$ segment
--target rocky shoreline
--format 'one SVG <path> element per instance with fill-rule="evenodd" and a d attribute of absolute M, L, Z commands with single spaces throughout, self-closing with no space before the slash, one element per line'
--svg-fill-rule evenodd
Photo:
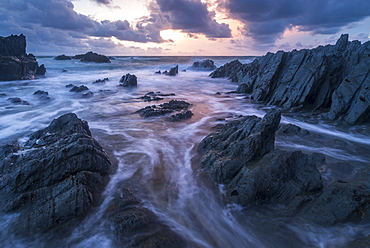
<path fill-rule="evenodd" d="M 227 200 L 243 207 L 279 207 L 278 215 L 287 218 L 302 218 L 308 223 L 326 227 L 344 223 L 368 223 L 370 214 L 370 167 L 362 168 L 354 178 L 337 178 L 328 185 L 324 184 L 319 168 L 326 165 L 325 156 L 319 153 L 305 154 L 300 151 L 286 151 L 275 148 L 275 135 L 304 138 L 310 133 L 292 124 L 280 125 L 281 111 L 301 111 L 316 114 L 331 120 L 341 120 L 351 125 L 369 123 L 369 93 L 368 43 L 348 42 L 348 36 L 343 35 L 336 45 L 301 51 L 270 53 L 246 65 L 234 60 L 211 73 L 211 77 L 228 77 L 239 83 L 238 92 L 248 94 L 252 100 L 278 106 L 269 110 L 263 118 L 252 116 L 242 116 L 215 127 L 215 131 L 203 139 L 196 148 L 200 158 L 195 168 L 207 173 L 215 185 L 223 184 Z M 55 232 L 69 232 L 102 203 L 101 195 L 115 169 L 112 160 L 101 145 L 93 138 L 87 122 L 79 119 L 76 114 L 70 113 L 61 116 L 51 122 L 49 126 L 33 133 L 23 142 L 15 141 L 0 148 L 0 200 L 2 212 L 18 214 L 10 226 L 15 234 L 26 237 Z M 128 180 L 120 183 L 108 203 L 103 215 L 118 247 L 191 247 L 186 240 L 168 226 L 153 212 L 141 204 L 135 183 Z M 145 118 L 156 118 L 172 122 L 189 120 L 194 114 L 188 109 L 194 105 L 184 101 L 171 100 L 161 104 L 148 106 L 133 113 Z M 79 94 L 83 98 L 91 98 L 94 94 L 85 86 L 67 85 L 71 94 Z M 126 74 L 120 79 L 120 87 L 137 87 L 136 75 Z M 172 96 L 176 95 L 150 92 L 138 99 L 149 102 L 164 100 L 159 96 Z M 207 70 L 214 67 L 213 61 L 206 60 L 193 65 L 193 70 Z M 347 247 L 366 247 L 370 240 L 370 236 L 353 242 Z M 41 99 L 50 100 L 48 92 L 39 90 L 33 93 Z M 12 103 L 30 104 L 19 98 L 9 98 Z M 178 75 L 178 65 L 166 75 Z M 110 79 L 104 78 L 92 83 L 104 83 Z M 4 55 L 10 49 L 1 47 Z M 25 57 L 21 51 L 17 56 Z"/>
<path fill-rule="evenodd" d="M 222 66 L 209 75 L 214 78 L 227 77 L 239 84 L 236 92 L 248 94 L 251 100 L 280 107 L 286 111 L 295 112 L 299 111 L 319 115 L 329 120 L 336 120 L 351 125 L 369 123 L 370 119 L 370 72 L 369 68 L 370 62 L 370 41 L 363 44 L 358 41 L 348 41 L 348 35 L 344 33 L 334 45 L 320 46 L 314 49 L 294 50 L 290 52 L 280 51 L 276 53 L 268 53 L 264 56 L 256 58 L 251 64 L 242 64 L 238 61 L 233 61 Z"/>

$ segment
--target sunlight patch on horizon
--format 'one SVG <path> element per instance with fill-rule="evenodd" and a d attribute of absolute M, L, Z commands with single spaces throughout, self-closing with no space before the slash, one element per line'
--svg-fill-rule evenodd
<path fill-rule="evenodd" d="M 186 34 L 178 30 L 166 29 L 168 30 L 164 30 L 160 31 L 160 33 L 161 37 L 165 40 L 172 40 L 174 42 L 178 41 L 186 37 Z"/>

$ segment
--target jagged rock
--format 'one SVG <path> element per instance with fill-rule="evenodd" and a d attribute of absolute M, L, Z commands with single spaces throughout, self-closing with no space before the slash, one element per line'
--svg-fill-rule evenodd
<path fill-rule="evenodd" d="M 49 126 L 32 134 L 23 146 L 15 143 L 0 148 L 0 172 L 2 180 L 0 180 L 1 210 L 8 212 L 15 212 L 20 213 L 12 225 L 17 232 L 29 234 L 46 231 L 57 226 L 61 227 L 65 224 L 70 223 L 86 215 L 91 206 L 97 203 L 97 196 L 104 186 L 106 182 L 105 178 L 111 165 L 106 153 L 96 140 L 92 138 L 87 122 L 81 120 L 74 114 L 70 113 L 53 120 Z"/>
<path fill-rule="evenodd" d="M 214 64 L 214 61 L 209 59 L 208 59 L 201 61 L 197 61 L 193 63 L 193 65 L 188 69 L 199 70 L 203 70 L 208 71 L 215 70 L 217 68 Z"/>
<path fill-rule="evenodd" d="M 36 58 L 33 54 L 26 54 L 26 37 L 21 34 L 20 36 L 14 35 L 5 38 L 0 36 L 0 81 L 25 80 L 34 79 L 36 74 L 39 75 L 44 75 L 46 71 L 44 66 L 39 67 Z"/>
<path fill-rule="evenodd" d="M 234 60 L 222 66 L 210 74 L 209 76 L 212 78 L 228 77 L 230 79 L 234 82 L 237 80 L 236 77 L 236 76 L 243 67 L 242 63 L 238 60 Z"/>
<path fill-rule="evenodd" d="M 152 92 L 148 92 L 148 93 L 141 97 L 139 98 L 145 101 L 143 102 L 158 101 L 163 100 L 163 98 L 158 96 L 160 95 L 157 93 Z"/>
<path fill-rule="evenodd" d="M 18 36 L 17 35 L 13 35 L 6 37 L 1 37 L 0 35 L 0 55 L 7 56 L 11 56 L 20 57 L 26 55 L 26 37 L 22 34 Z"/>
<path fill-rule="evenodd" d="M 89 90 L 87 86 L 83 85 L 79 86 L 75 86 L 71 85 L 73 86 L 71 90 L 70 88 L 70 92 L 80 92 L 84 91 Z M 70 87 L 70 85 L 65 86 L 68 87 Z"/>
<path fill-rule="evenodd" d="M 244 164 L 259 158 L 274 149 L 275 133 L 279 125 L 281 116 L 279 111 L 276 109 L 267 114 L 263 120 L 255 116 L 250 116 L 221 125 L 217 131 L 204 138 L 199 145 L 199 150 L 202 155 L 201 166 L 209 171 L 212 178 L 218 183 L 229 183 Z"/>
<path fill-rule="evenodd" d="M 148 106 L 139 110 L 134 113 L 137 113 L 141 115 L 139 116 L 146 118 L 166 115 L 174 112 L 177 111 L 181 113 L 186 112 L 188 108 L 191 104 L 184 101 L 172 100 L 170 102 L 161 104 L 157 106 L 156 105 Z M 180 120 L 182 116 L 184 118 L 189 116 L 189 113 L 185 113 L 187 114 L 182 114 L 177 117 L 171 118 L 166 120 L 176 120 L 174 119 Z"/>
<path fill-rule="evenodd" d="M 331 120 L 342 120 L 350 125 L 370 122 L 370 76 L 367 72 L 370 65 L 370 41 L 363 44 L 358 41 L 348 42 L 348 35 L 342 35 L 335 45 L 320 46 L 311 50 L 306 49 L 287 52 L 268 53 L 264 56 L 257 58 L 250 64 L 232 66 L 228 64 L 212 73 L 211 77 L 231 77 L 233 81 L 239 82 L 238 92 L 250 94 L 251 99 L 255 101 L 261 101 L 267 104 L 279 106 L 285 109 L 297 111 L 301 110 L 322 113 L 322 116 Z"/>
<path fill-rule="evenodd" d="M 287 152 L 274 149 L 275 133 L 278 128 L 280 121 L 280 112 L 276 108 L 268 112 L 263 119 L 254 116 L 250 116 L 229 122 L 224 125 L 219 125 L 216 131 L 204 138 L 200 144 L 198 149 L 201 155 L 201 167 L 207 170 L 214 181 L 218 183 L 226 184 L 229 197 L 235 202 L 243 206 L 250 204 L 287 204 L 296 197 L 300 195 L 310 194 L 319 190 L 323 187 L 321 177 L 313 158 L 300 152 Z"/>
<path fill-rule="evenodd" d="M 81 62 L 87 62 L 104 63 L 111 63 L 110 59 L 104 55 L 98 54 L 91 51 L 84 54 L 76 55 L 73 57 L 71 58 L 76 59 L 80 59 Z"/>
<path fill-rule="evenodd" d="M 109 78 L 105 78 L 103 79 L 99 79 L 93 82 L 93 84 L 106 83 L 106 81 L 109 81 Z"/>
<path fill-rule="evenodd" d="M 53 59 L 58 60 L 70 60 L 73 59 L 69 56 L 66 56 L 65 54 L 57 56 Z"/>
<path fill-rule="evenodd" d="M 67 87 L 65 88 L 72 88 L 76 85 L 71 84 L 69 84 L 65 86 Z"/>
<path fill-rule="evenodd" d="M 128 87 L 136 87 L 137 85 L 137 77 L 134 75 L 132 75 L 128 73 L 128 74 L 122 76 L 119 82 L 120 82 L 119 86 Z"/>
<path fill-rule="evenodd" d="M 165 72 L 162 73 L 165 74 L 169 76 L 176 76 L 178 73 L 178 65 L 177 65 L 174 67 L 170 68 L 169 72 L 165 71 Z"/>
<path fill-rule="evenodd" d="M 36 74 L 37 75 L 45 75 L 46 73 L 46 69 L 44 64 L 42 64 L 42 65 L 37 67 Z"/>

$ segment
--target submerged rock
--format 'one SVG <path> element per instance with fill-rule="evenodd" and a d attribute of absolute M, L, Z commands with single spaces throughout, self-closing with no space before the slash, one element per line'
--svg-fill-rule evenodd
<path fill-rule="evenodd" d="M 255 59 L 252 63 L 243 65 L 234 61 L 229 63 L 213 72 L 211 77 L 229 77 L 234 81 L 239 83 L 238 92 L 250 94 L 251 99 L 255 101 L 261 101 L 267 104 L 279 106 L 285 109 L 297 111 L 299 110 L 323 113 L 322 116 L 331 120 L 342 120 L 350 125 L 370 122 L 370 76 L 367 72 L 370 64 L 370 59 L 368 55 L 370 50 L 370 41 L 363 44 L 358 41 L 348 42 L 348 35 L 342 35 L 335 45 L 320 46 L 314 49 L 295 50 L 287 52 L 268 53 L 264 56 Z"/>
<path fill-rule="evenodd" d="M 87 122 L 81 120 L 74 114 L 70 113 L 53 120 L 49 126 L 30 135 L 29 139 L 23 145 L 15 143 L 0 148 L 0 164 L 1 178 L 0 182 L 1 210 L 8 212 L 15 212 L 20 213 L 13 225 L 17 232 L 32 234 L 38 232 L 44 232 L 58 226 L 62 227 L 66 224 L 83 217 L 93 205 L 97 204 L 98 194 L 102 189 L 106 182 L 105 178 L 111 166 L 108 156 L 98 142 L 92 138 Z"/>
<path fill-rule="evenodd" d="M 44 65 L 39 67 L 36 58 L 33 54 L 26 54 L 26 36 L 22 35 L 12 35 L 8 37 L 0 37 L 0 81 L 22 80 L 26 80 L 33 79 L 38 75 L 44 75 L 46 71 Z"/>
<path fill-rule="evenodd" d="M 134 75 L 132 75 L 128 73 L 128 74 L 122 76 L 119 82 L 120 82 L 119 86 L 126 87 L 136 87 L 137 85 L 137 77 Z"/>
<path fill-rule="evenodd" d="M 26 101 L 21 99 L 22 98 L 16 97 L 12 98 L 8 98 L 7 101 L 8 101 L 15 104 L 26 105 L 30 105 L 30 103 Z"/>

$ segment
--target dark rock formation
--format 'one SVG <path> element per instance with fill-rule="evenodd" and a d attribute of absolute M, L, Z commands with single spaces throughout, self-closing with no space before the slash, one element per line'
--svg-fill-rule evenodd
<path fill-rule="evenodd" d="M 177 65 L 174 67 L 170 68 L 169 72 L 165 71 L 162 73 L 169 76 L 176 76 L 178 73 L 178 65 Z"/>
<path fill-rule="evenodd" d="M 0 37 L 0 81 L 23 80 L 34 79 L 36 75 L 44 75 L 46 71 L 45 67 L 43 65 L 39 67 L 36 59 L 33 54 L 26 54 L 26 37 L 21 34 L 20 36 L 14 35 L 7 37 Z"/>
<path fill-rule="evenodd" d="M 45 75 L 46 73 L 46 69 L 44 64 L 42 64 L 42 65 L 37 67 L 36 71 L 36 75 Z"/>
<path fill-rule="evenodd" d="M 79 86 L 73 86 L 72 84 L 72 88 L 71 90 L 70 88 L 70 92 L 80 92 L 84 91 L 89 90 L 87 86 L 83 85 Z M 71 86 L 67 85 L 66 87 L 69 86 L 67 87 L 71 87 Z"/>
<path fill-rule="evenodd" d="M 65 224 L 70 223 L 84 216 L 92 206 L 97 203 L 97 194 L 105 186 L 105 178 L 111 165 L 106 153 L 96 140 L 92 138 L 87 122 L 79 120 L 75 114 L 70 113 L 53 120 L 49 126 L 32 134 L 24 145 L 14 143 L 0 148 L 0 172 L 2 180 L 0 180 L 0 194 L 1 210 L 8 212 L 18 212 L 19 216 L 13 224 L 16 231 L 30 234 L 38 232 L 43 232 L 57 226 L 61 227 Z"/>
<path fill-rule="evenodd" d="M 212 178 L 218 183 L 227 184 L 229 196 L 232 200 L 244 206 L 252 203 L 255 204 L 287 204 L 297 196 L 302 195 L 311 194 L 319 190 L 323 187 L 320 174 L 312 158 L 300 152 L 286 152 L 274 149 L 275 133 L 278 128 L 280 120 L 280 113 L 277 109 L 273 109 L 265 115 L 263 119 L 253 116 L 245 117 L 239 120 L 232 121 L 224 125 L 220 125 L 216 131 L 205 138 L 199 145 L 199 150 L 201 154 L 201 167 L 207 170 Z"/>
<path fill-rule="evenodd" d="M 322 225 L 332 225 L 349 221 L 369 223 L 370 217 L 370 167 L 365 168 L 358 177 L 350 180 L 338 180 L 324 188 L 320 174 L 316 167 L 325 163 L 325 158 L 322 154 L 314 153 L 308 156 L 300 151 L 289 152 L 274 149 L 274 137 L 279 124 L 280 116 L 278 110 L 272 110 L 262 119 L 253 116 L 245 117 L 239 120 L 230 121 L 224 125 L 218 125 L 216 131 L 205 138 L 199 145 L 199 151 L 201 155 L 201 167 L 207 171 L 215 182 L 225 184 L 228 197 L 233 201 L 243 206 L 269 204 L 283 204 L 284 208 L 281 208 L 280 214 L 284 216 L 293 216 L 298 215 L 309 221 Z M 290 124 L 280 126 L 280 135 L 296 135 L 301 138 L 309 134 L 298 127 Z"/>
<path fill-rule="evenodd" d="M 76 55 L 73 57 L 71 58 L 76 59 L 80 59 L 81 62 L 87 62 L 104 63 L 111 63 L 110 59 L 104 55 L 102 55 L 95 53 L 91 51 L 84 54 Z"/>
<path fill-rule="evenodd" d="M 331 120 L 342 120 L 350 125 L 370 122 L 370 76 L 369 72 L 370 58 L 370 41 L 363 44 L 358 41 L 348 42 L 348 35 L 342 35 L 335 45 L 320 46 L 312 50 L 304 49 L 299 51 L 268 53 L 264 56 L 257 58 L 250 64 L 241 65 L 227 64 L 210 75 L 214 77 L 231 77 L 233 81 L 239 82 L 238 92 L 249 93 L 252 100 L 265 102 L 270 105 L 275 105 L 290 110 L 300 110 L 316 112 Z"/>
<path fill-rule="evenodd" d="M 217 68 L 214 64 L 214 61 L 209 59 L 208 59 L 201 61 L 197 61 L 193 63 L 193 65 L 188 69 L 199 70 L 203 70 L 208 71 L 215 70 Z"/>
<path fill-rule="evenodd" d="M 107 213 L 113 231 L 119 243 L 125 247 L 173 247 L 175 248 L 186 247 L 184 241 L 180 238 L 166 226 L 160 222 L 156 216 L 152 212 L 145 208 L 139 206 L 140 201 L 135 197 L 130 189 L 124 188 L 118 190 L 110 205 L 109 209 Z"/>
<path fill-rule="evenodd" d="M 234 60 L 222 66 L 210 74 L 210 77 L 214 78 L 227 77 L 233 81 L 233 82 L 237 82 L 237 78 L 236 76 L 243 67 L 243 64 L 238 60 Z"/>
<path fill-rule="evenodd" d="M 158 96 L 158 94 L 153 92 L 148 92 L 148 93 L 141 97 L 139 98 L 145 101 L 143 102 L 158 101 L 163 100 L 163 98 Z"/>
<path fill-rule="evenodd" d="M 190 119 L 193 115 L 194 114 L 190 111 L 188 110 L 184 110 L 186 111 L 183 111 L 174 115 L 172 115 L 166 118 L 167 121 L 177 122 L 178 121 L 182 121 L 188 119 Z"/>
<path fill-rule="evenodd" d="M 158 101 L 163 100 L 162 96 L 163 97 L 170 96 L 175 96 L 175 94 L 173 93 L 169 93 L 153 92 L 148 92 L 148 93 L 141 97 L 139 98 L 145 101 L 143 102 Z"/>
<path fill-rule="evenodd" d="M 40 90 L 37 91 L 33 94 L 38 96 L 40 100 L 50 100 L 50 96 L 49 98 L 48 94 L 49 96 L 48 92 Z"/>
<path fill-rule="evenodd" d="M 6 100 L 11 102 L 11 103 L 23 105 L 30 105 L 30 103 L 26 101 L 21 99 L 22 98 L 16 97 L 12 98 L 9 98 Z"/>
<path fill-rule="evenodd" d="M 300 212 L 317 223 L 324 225 L 331 225 L 347 221 L 355 221 L 357 222 L 362 220 L 368 222 L 370 219 L 369 215 L 370 213 L 370 167 L 363 170 L 359 178 L 347 181 L 339 180 L 329 185 L 320 195 L 305 206 Z M 308 199 L 302 197 L 294 200 L 291 204 L 294 205 L 302 205 L 302 202 L 308 202 Z"/>
<path fill-rule="evenodd" d="M 161 104 L 157 106 L 156 105 L 148 106 L 135 112 L 136 113 L 141 114 L 139 115 L 145 118 L 152 117 L 153 117 L 166 115 L 175 112 L 179 112 L 177 116 L 176 114 L 172 117 L 167 118 L 167 120 L 172 121 L 177 121 L 185 119 L 191 118 L 192 114 L 191 111 L 187 110 L 190 105 L 191 104 L 184 101 L 172 100 L 170 102 Z"/>
<path fill-rule="evenodd" d="M 69 56 L 66 56 L 65 54 L 57 56 L 53 59 L 58 60 L 70 60 L 73 59 Z"/>
<path fill-rule="evenodd" d="M 136 87 L 137 85 L 137 77 L 134 75 L 132 75 L 128 73 L 128 74 L 122 76 L 119 82 L 120 82 L 119 86 L 126 87 Z"/>
<path fill-rule="evenodd" d="M 107 82 L 105 81 L 109 81 L 109 78 L 105 78 L 103 79 L 99 79 L 93 82 L 93 84 L 96 84 L 103 83 L 103 84 Z"/>
<path fill-rule="evenodd" d="M 0 37 L 0 55 L 7 56 L 11 56 L 20 57 L 26 55 L 26 37 L 22 34 L 18 36 L 17 35 L 13 35 L 6 37 Z"/>

